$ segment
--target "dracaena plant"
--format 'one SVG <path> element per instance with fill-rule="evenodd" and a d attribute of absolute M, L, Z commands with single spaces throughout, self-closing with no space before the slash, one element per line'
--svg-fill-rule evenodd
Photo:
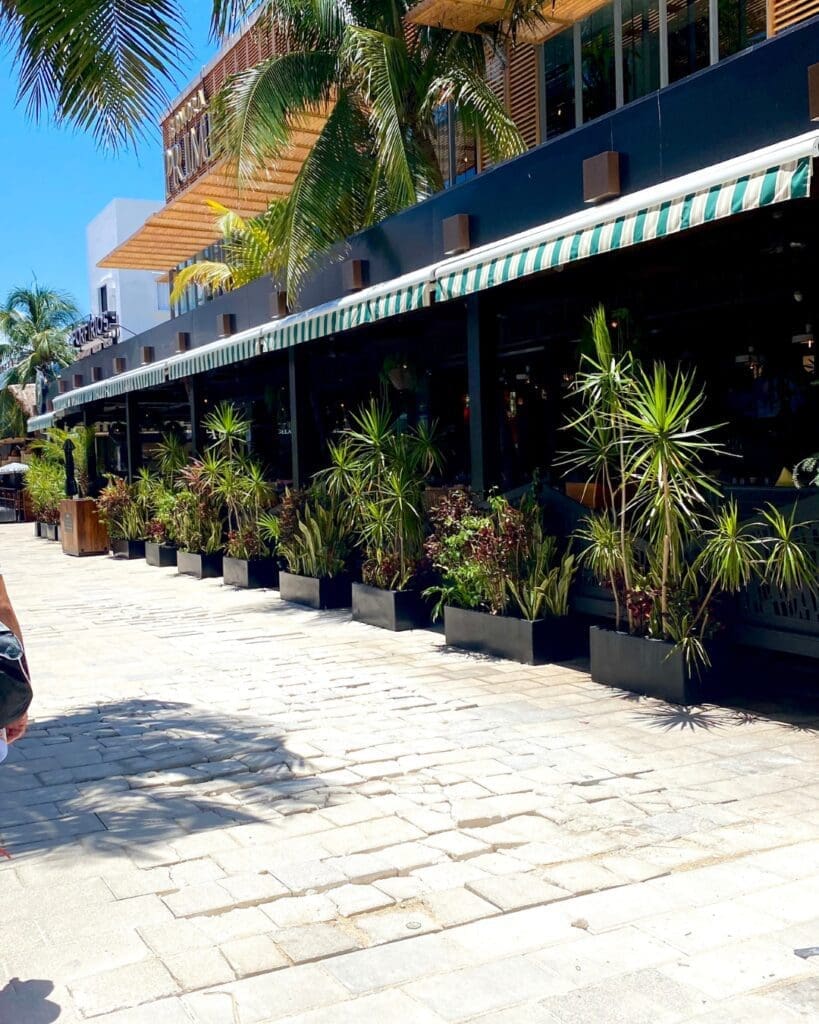
<path fill-rule="evenodd" d="M 642 368 L 628 352 L 616 353 L 602 306 L 590 318 L 595 351 L 583 357 L 573 388 L 577 406 L 566 426 L 573 433 L 573 447 L 561 460 L 572 470 L 585 472 L 587 482 L 603 495 L 602 507 L 586 516 L 577 532 L 582 550 L 581 561 L 614 595 L 617 629 L 625 624 L 631 633 L 671 641 L 681 647 L 692 665 L 708 664 L 707 642 L 717 626 L 715 612 L 722 597 L 735 594 L 756 579 L 786 593 L 816 584 L 816 571 L 803 535 L 808 524 L 797 520 L 795 508 L 785 513 L 769 504 L 753 521 L 742 522 L 736 502 L 725 499 L 716 479 L 706 470 L 706 461 L 726 454 L 715 436 L 718 426 L 697 424 L 705 404 L 705 392 L 693 373 L 658 362 Z"/>
<path fill-rule="evenodd" d="M 363 553 L 362 575 L 365 583 L 384 589 L 406 589 L 417 574 L 422 561 L 426 522 L 423 501 L 425 482 L 431 472 L 441 468 L 443 460 L 435 437 L 435 426 L 420 425 L 403 431 L 385 405 L 372 402 L 354 414 L 352 426 L 342 431 L 338 440 L 330 445 L 331 467 L 318 475 L 331 497 L 344 505 L 355 527 L 357 542 Z"/>
<path fill-rule="evenodd" d="M 143 540 L 147 532 L 147 488 L 139 483 L 131 485 L 121 478 L 110 475 L 108 484 L 101 490 L 97 503 L 100 518 L 107 527 L 110 539 L 127 540 Z"/>

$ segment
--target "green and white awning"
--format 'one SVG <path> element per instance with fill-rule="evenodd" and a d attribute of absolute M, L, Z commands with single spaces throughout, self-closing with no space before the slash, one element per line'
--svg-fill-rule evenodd
<path fill-rule="evenodd" d="M 813 132 L 618 199 L 600 208 L 590 208 L 480 248 L 436 266 L 436 300 L 441 301 L 458 298 L 595 255 L 614 251 L 663 237 L 738 214 L 793 199 L 804 198 L 809 194 L 813 158 L 817 155 L 818 132 Z"/>
<path fill-rule="evenodd" d="M 269 325 L 264 325 L 216 341 L 165 360 L 168 379 L 175 380 L 216 369 L 253 358 L 260 353 L 260 333 Z"/>
<path fill-rule="evenodd" d="M 54 411 L 62 411 L 81 406 L 97 400 L 113 397 L 132 391 L 161 384 L 165 378 L 165 361 L 149 364 L 104 380 L 98 381 L 56 396 L 53 401 Z"/>
<path fill-rule="evenodd" d="M 31 433 L 45 430 L 53 426 L 54 422 L 54 413 L 46 413 L 31 417 L 27 421 L 27 432 Z"/>
<path fill-rule="evenodd" d="M 427 267 L 407 275 L 305 311 L 292 314 L 270 325 L 272 329 L 264 334 L 261 348 L 267 352 L 280 350 L 421 308 L 430 304 L 432 267 Z"/>

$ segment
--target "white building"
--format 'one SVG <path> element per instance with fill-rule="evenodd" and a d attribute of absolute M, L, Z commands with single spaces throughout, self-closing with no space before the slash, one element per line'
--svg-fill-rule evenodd
<path fill-rule="evenodd" d="M 111 201 L 86 227 L 86 245 L 91 314 L 96 317 L 108 311 L 116 312 L 123 340 L 169 319 L 168 284 L 166 275 L 144 270 L 119 270 L 98 268 L 97 263 L 140 228 L 149 216 L 163 208 L 164 204 L 162 200 L 123 199 L 119 198 Z"/>

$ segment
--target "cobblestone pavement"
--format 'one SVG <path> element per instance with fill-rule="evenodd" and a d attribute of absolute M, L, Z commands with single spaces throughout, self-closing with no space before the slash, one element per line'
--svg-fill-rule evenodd
<path fill-rule="evenodd" d="M 530 668 L 447 650 L 434 632 L 393 635 L 351 622 L 347 613 L 318 614 L 286 606 L 272 593 L 244 593 L 135 563 L 65 558 L 57 545 L 33 539 L 31 526 L 0 526 L 0 559 L 24 624 L 37 686 L 36 721 L 0 771 L 0 837 L 14 857 L 0 866 L 0 1021 L 4 1024 L 93 1021 L 127 1024 L 429 1024 L 476 1021 L 486 1024 L 728 1024 L 816 1020 L 819 1015 L 819 961 L 794 955 L 794 949 L 819 945 L 819 722 L 798 715 L 783 721 L 708 707 L 690 713 L 595 686 L 577 666 Z"/>

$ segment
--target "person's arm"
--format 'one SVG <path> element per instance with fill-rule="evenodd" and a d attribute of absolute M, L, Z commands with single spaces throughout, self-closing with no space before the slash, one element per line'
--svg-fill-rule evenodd
<path fill-rule="evenodd" d="M 0 574 L 0 622 L 11 630 L 22 644 L 23 642 L 22 633 L 2 576 Z"/>

